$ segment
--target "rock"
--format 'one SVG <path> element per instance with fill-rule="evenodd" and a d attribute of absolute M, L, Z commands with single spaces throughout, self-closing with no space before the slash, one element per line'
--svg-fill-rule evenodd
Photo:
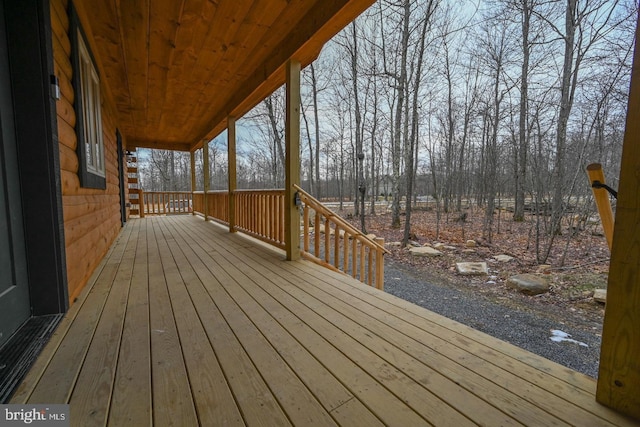
<path fill-rule="evenodd" d="M 445 247 L 444 243 L 441 243 L 439 242 L 435 244 L 432 246 L 436 249 L 440 250 L 444 248 Z"/>
<path fill-rule="evenodd" d="M 539 265 L 536 271 L 536 273 L 543 274 L 550 274 L 552 266 L 550 265 L 544 264 L 540 264 L 542 265 Z"/>
<path fill-rule="evenodd" d="M 529 295 L 535 295 L 545 293 L 549 291 L 549 283 L 542 277 L 531 274 L 521 274 L 510 277 L 506 282 L 507 287 L 518 290 L 523 293 Z"/>
<path fill-rule="evenodd" d="M 496 261 L 505 263 L 511 261 L 515 259 L 515 258 L 508 255 L 502 254 L 501 255 L 497 255 L 493 257 Z"/>
<path fill-rule="evenodd" d="M 412 247 L 409 249 L 411 254 L 414 256 L 421 257 L 430 257 L 441 256 L 442 252 L 436 249 L 426 246 L 428 247 Z"/>
<path fill-rule="evenodd" d="M 595 301 L 602 303 L 606 303 L 607 290 L 605 289 L 595 289 L 594 294 L 593 296 Z"/>
<path fill-rule="evenodd" d="M 402 243 L 398 241 L 396 242 L 388 242 L 387 245 L 391 247 L 401 247 L 402 245 Z"/>
<path fill-rule="evenodd" d="M 466 253 L 468 254 L 472 253 L 470 254 L 476 253 L 476 250 L 474 249 L 466 249 L 462 250 L 462 253 Z"/>
<path fill-rule="evenodd" d="M 461 262 L 456 264 L 456 269 L 458 274 L 467 276 L 474 275 L 488 275 L 488 268 L 486 262 Z"/>
<path fill-rule="evenodd" d="M 452 246 L 445 245 L 443 248 L 443 249 L 452 251 L 457 249 L 456 247 Z"/>
<path fill-rule="evenodd" d="M 409 240 L 408 242 L 408 246 L 415 247 L 420 247 L 423 246 L 419 243 L 413 240 Z"/>
<path fill-rule="evenodd" d="M 375 234 L 371 233 L 370 233 L 366 235 L 367 238 L 373 241 L 378 237 Z"/>
<path fill-rule="evenodd" d="M 474 248 L 478 245 L 477 244 L 475 240 L 467 240 L 465 244 L 465 247 L 470 248 Z"/>

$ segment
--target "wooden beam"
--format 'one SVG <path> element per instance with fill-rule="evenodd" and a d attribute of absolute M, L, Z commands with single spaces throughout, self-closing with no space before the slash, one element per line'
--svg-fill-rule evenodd
<path fill-rule="evenodd" d="M 194 151 L 190 151 L 190 157 L 191 179 L 191 194 L 192 204 L 193 202 L 193 192 L 197 190 L 196 185 L 196 170 L 195 153 Z M 192 208 L 192 214 L 195 215 L 195 210 L 196 209 Z"/>
<path fill-rule="evenodd" d="M 204 202 L 203 211 L 205 221 L 209 220 L 208 219 L 208 192 L 210 188 L 210 184 L 209 179 L 210 181 L 209 170 L 209 143 L 205 142 L 203 145 L 203 164 L 204 186 L 204 192 L 203 196 Z"/>
<path fill-rule="evenodd" d="M 235 229 L 236 220 L 235 215 L 235 192 L 237 188 L 236 154 L 236 122 L 235 117 L 228 117 L 227 123 L 228 151 L 228 182 L 229 202 L 228 207 L 229 211 L 228 215 L 229 221 L 229 231 L 233 233 Z"/>
<path fill-rule="evenodd" d="M 286 69 L 286 112 L 285 135 L 286 150 L 285 163 L 285 244 L 287 260 L 298 260 L 300 256 L 300 215 L 294 199 L 297 190 L 293 187 L 300 184 L 300 75 L 301 65 L 299 61 L 289 59 Z"/>
<path fill-rule="evenodd" d="M 612 248 L 613 237 L 614 219 L 608 192 L 603 188 L 592 187 L 594 197 L 601 219 L 604 232 L 610 252 Z M 597 163 L 593 163 L 587 166 L 587 172 L 590 185 L 597 181 L 601 184 L 606 184 L 603 170 L 601 164 Z"/>
<path fill-rule="evenodd" d="M 637 171 L 640 170 L 640 51 L 636 43 L 623 148 L 611 260 L 607 292 L 607 301 L 604 320 L 597 392 L 597 401 L 622 413 L 640 419 L 640 226 L 640 176 Z M 636 30 L 636 41 L 640 35 L 640 25 Z"/>
<path fill-rule="evenodd" d="M 167 142 L 165 141 L 161 142 L 142 140 L 133 139 L 131 140 L 127 140 L 127 150 L 134 150 L 137 148 L 144 148 L 166 150 L 182 151 L 186 152 L 189 151 L 193 151 L 190 143 L 184 142 Z"/>

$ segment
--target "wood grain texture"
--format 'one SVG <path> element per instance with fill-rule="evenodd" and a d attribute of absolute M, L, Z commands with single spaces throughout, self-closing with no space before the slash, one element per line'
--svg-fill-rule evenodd
<path fill-rule="evenodd" d="M 191 215 L 130 220 L 89 283 L 15 395 L 13 402 L 72 403 L 74 417 L 86 425 L 333 425 L 358 426 L 397 425 L 577 425 L 632 426 L 638 423 L 594 402 L 595 380 L 361 283 L 348 276 L 306 261 L 285 262 L 283 252 Z"/>
<path fill-rule="evenodd" d="M 189 149 L 200 148 L 204 139 L 208 139 L 226 129 L 229 114 L 240 117 L 285 81 L 285 62 L 295 56 L 306 66 L 316 57 L 321 46 L 371 4 L 373 0 L 325 0 L 291 1 L 224 0 L 220 1 L 199 0 L 161 1 L 137 0 L 126 2 L 111 0 L 96 2 L 89 0 L 76 0 L 75 5 L 97 61 L 99 70 L 106 82 L 106 91 L 116 104 L 124 137 L 145 147 L 182 145 L 186 142 Z M 51 8 L 56 22 L 54 33 L 63 41 L 61 35 L 68 24 L 64 17 L 64 6 L 60 0 Z M 67 43 L 59 43 L 55 49 L 63 52 L 69 49 Z"/>
<path fill-rule="evenodd" d="M 640 50 L 636 44 L 624 141 L 612 248 L 602 340 L 600 365 L 597 394 L 598 401 L 617 410 L 640 419 L 640 176 L 637 172 L 640 168 L 640 81 Z M 640 25 L 636 31 L 636 40 L 640 35 Z"/>
<path fill-rule="evenodd" d="M 60 176 L 63 198 L 63 215 L 65 227 L 65 241 L 69 294 L 71 303 L 77 297 L 117 235 L 120 229 L 119 198 L 119 184 L 116 153 L 115 131 L 117 122 L 115 108 L 107 94 L 103 93 L 102 103 L 103 134 L 107 183 L 106 190 L 99 190 L 82 188 L 78 177 L 77 136 L 74 128 L 77 114 L 73 105 L 74 95 L 71 79 L 72 73 L 70 56 L 71 48 L 69 37 L 69 20 L 67 14 L 67 0 L 52 0 L 50 4 L 51 14 L 54 68 L 59 79 L 62 97 L 57 102 L 57 119 L 60 160 Z M 89 27 L 87 33 L 92 34 Z M 103 6 L 96 4 L 99 9 Z"/>

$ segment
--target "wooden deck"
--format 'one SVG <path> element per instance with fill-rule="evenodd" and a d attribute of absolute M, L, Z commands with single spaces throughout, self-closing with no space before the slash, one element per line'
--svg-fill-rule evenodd
<path fill-rule="evenodd" d="M 70 403 L 72 425 L 140 426 L 145 425 L 217 426 L 226 425 L 341 425 L 354 426 L 483 425 L 577 426 L 633 425 L 637 424 L 595 403 L 595 380 L 566 368 L 307 261 L 286 262 L 280 252 L 190 215 L 133 220 L 128 224 L 14 396 L 12 403 Z"/>

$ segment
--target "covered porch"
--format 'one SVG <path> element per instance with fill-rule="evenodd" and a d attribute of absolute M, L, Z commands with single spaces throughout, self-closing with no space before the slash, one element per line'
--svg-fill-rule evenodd
<path fill-rule="evenodd" d="M 351 277 L 304 260 L 285 262 L 285 252 L 196 216 L 186 215 L 132 219 L 125 227 L 13 398 L 12 403 L 70 403 L 72 425 L 366 425 L 636 425 L 632 421 L 595 402 L 596 381 L 583 375 L 375 289 Z"/>

